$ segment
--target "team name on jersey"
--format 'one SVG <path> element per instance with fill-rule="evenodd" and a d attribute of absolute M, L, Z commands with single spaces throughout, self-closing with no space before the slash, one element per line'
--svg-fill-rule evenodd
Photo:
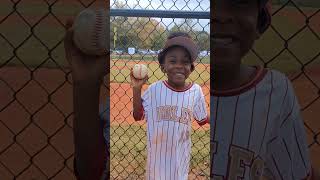
<path fill-rule="evenodd" d="M 178 106 L 171 106 L 167 105 L 165 106 L 161 106 L 157 107 L 157 121 L 173 121 L 182 123 L 187 124 L 191 121 L 192 114 L 190 109 L 182 107 L 181 110 L 181 116 L 177 116 Z"/>
<path fill-rule="evenodd" d="M 218 180 L 223 180 L 228 179 L 232 180 L 235 179 L 244 178 L 245 172 L 247 170 L 246 167 L 249 168 L 249 173 L 250 179 L 254 180 L 267 179 L 265 180 L 271 179 L 269 180 L 273 179 L 271 173 L 268 169 L 264 169 L 264 162 L 259 156 L 255 157 L 254 152 L 252 152 L 246 149 L 233 145 L 231 145 L 230 148 L 229 152 L 229 156 L 228 171 L 226 177 L 219 175 L 213 175 L 213 179 Z M 217 147 L 217 143 L 213 143 L 213 149 L 214 153 L 216 153 Z"/>

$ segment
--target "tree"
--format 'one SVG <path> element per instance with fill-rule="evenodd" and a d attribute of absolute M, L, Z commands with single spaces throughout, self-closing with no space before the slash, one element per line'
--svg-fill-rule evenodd
<path fill-rule="evenodd" d="M 160 49 L 159 46 L 163 45 L 165 39 L 163 36 L 165 29 L 163 25 L 161 23 L 154 19 L 150 18 L 138 18 L 135 23 L 135 27 L 134 28 L 139 39 L 139 47 L 143 48 L 144 49 L 151 49 L 155 50 L 156 49 Z"/>
<path fill-rule="evenodd" d="M 194 29 L 194 23 L 192 19 L 186 19 L 176 24 L 170 29 L 170 33 L 179 31 L 188 33 L 197 43 L 201 51 L 204 50 L 209 50 L 210 48 L 210 46 L 209 33 L 205 31 L 198 31 Z"/>
<path fill-rule="evenodd" d="M 201 50 L 209 50 L 209 34 L 204 31 L 197 31 L 193 28 L 195 24 L 192 19 L 185 19 L 174 25 L 168 32 L 162 23 L 153 18 L 137 17 L 111 17 L 110 45 L 111 49 L 121 49 L 126 51 L 128 47 L 134 47 L 138 49 L 143 49 L 160 50 L 164 45 L 166 39 L 169 32 L 173 32 L 180 31 L 189 33 L 193 39 L 197 41 Z M 122 3 L 117 1 L 115 7 L 122 8 L 126 6 Z M 118 28 L 116 34 L 114 32 L 114 27 Z M 114 38 L 116 38 L 115 45 L 114 44 Z"/>
<path fill-rule="evenodd" d="M 210 49 L 210 42 L 209 38 L 210 36 L 208 32 L 204 31 L 197 31 L 195 32 L 196 36 L 196 39 L 198 43 L 199 48 L 202 52 L 202 50 L 206 50 L 209 51 Z"/>
<path fill-rule="evenodd" d="M 174 32 L 179 31 L 186 32 L 190 34 L 193 30 L 193 28 L 194 24 L 192 19 L 185 19 L 181 21 L 179 22 L 181 23 L 175 23 L 175 24 L 170 30 L 170 32 Z"/>

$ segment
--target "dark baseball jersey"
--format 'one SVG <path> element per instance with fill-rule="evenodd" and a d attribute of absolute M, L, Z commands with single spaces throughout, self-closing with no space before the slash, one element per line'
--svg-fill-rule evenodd
<path fill-rule="evenodd" d="M 311 171 L 308 149 L 303 121 L 300 115 L 300 108 L 292 86 L 288 78 L 278 71 L 257 67 L 256 76 L 252 81 L 241 87 L 236 89 L 225 91 L 215 91 L 211 99 L 211 113 L 212 118 L 211 127 L 211 132 L 213 136 L 211 140 L 211 177 L 216 180 L 228 179 L 233 180 L 241 179 L 252 180 L 258 179 L 295 180 L 307 179 L 310 175 Z"/>
<path fill-rule="evenodd" d="M 205 124 L 208 120 L 207 116 L 205 99 L 201 87 L 198 85 L 193 83 L 183 90 L 176 90 L 168 85 L 167 81 L 157 81 L 149 86 L 142 96 L 142 102 L 144 111 L 144 115 L 147 122 L 147 147 L 148 151 L 147 156 L 146 179 L 151 180 L 159 180 L 163 179 L 170 180 L 186 180 L 188 178 L 191 144 L 190 134 L 191 126 L 191 120 L 195 118 L 200 125 Z"/>

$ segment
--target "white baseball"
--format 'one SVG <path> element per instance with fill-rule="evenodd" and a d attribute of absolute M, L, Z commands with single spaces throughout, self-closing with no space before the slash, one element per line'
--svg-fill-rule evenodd
<path fill-rule="evenodd" d="M 74 22 L 73 29 L 74 27 L 74 34 L 73 39 L 76 46 L 84 53 L 90 55 L 103 55 L 107 54 L 108 48 L 107 44 L 109 43 L 107 37 L 107 13 L 105 9 L 85 9 L 79 13 Z"/>
<path fill-rule="evenodd" d="M 135 64 L 132 71 L 133 75 L 136 79 L 143 79 L 147 76 L 148 72 L 148 69 L 146 65 L 142 64 Z"/>

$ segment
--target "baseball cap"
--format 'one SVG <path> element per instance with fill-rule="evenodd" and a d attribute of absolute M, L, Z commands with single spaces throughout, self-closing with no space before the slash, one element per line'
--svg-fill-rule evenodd
<path fill-rule="evenodd" d="M 163 59 L 166 52 L 169 48 L 176 46 L 180 46 L 184 48 L 189 52 L 191 59 L 191 60 L 193 63 L 196 59 L 198 55 L 199 51 L 198 47 L 192 39 L 188 37 L 184 36 L 178 36 L 168 39 L 167 40 L 163 49 L 159 54 L 158 59 L 160 63 Z"/>

